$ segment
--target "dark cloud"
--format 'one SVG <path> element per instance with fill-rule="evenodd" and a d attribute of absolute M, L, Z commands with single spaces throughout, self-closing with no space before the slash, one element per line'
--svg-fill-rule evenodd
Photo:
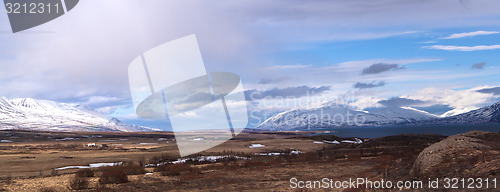
<path fill-rule="evenodd" d="M 282 77 L 280 78 L 272 79 L 268 78 L 264 78 L 259 81 L 259 84 L 269 84 L 282 82 L 288 80 L 292 78 L 288 77 Z"/>
<path fill-rule="evenodd" d="M 387 107 L 392 107 L 407 106 L 424 104 L 426 102 L 419 100 L 410 99 L 402 98 L 392 98 L 388 100 L 379 101 L 379 103 Z"/>
<path fill-rule="evenodd" d="M 354 88 L 363 89 L 378 87 L 386 85 L 385 84 L 384 80 L 377 83 L 374 81 L 370 83 L 364 83 L 358 82 L 353 86 Z"/>
<path fill-rule="evenodd" d="M 485 62 L 479 62 L 481 63 L 477 63 L 473 64 L 471 68 L 474 69 L 483 69 L 486 64 Z"/>
<path fill-rule="evenodd" d="M 299 86 L 297 87 L 291 87 L 280 89 L 282 88 L 275 88 L 268 90 L 263 91 L 253 90 L 249 90 L 245 91 L 245 95 L 248 101 L 249 100 L 255 100 L 262 99 L 268 97 L 274 98 L 277 97 L 293 97 L 297 98 L 299 97 L 317 95 L 329 90 L 330 90 L 330 86 L 313 87 L 305 86 Z"/>
<path fill-rule="evenodd" d="M 496 87 L 492 88 L 489 88 L 485 89 L 477 90 L 477 92 L 490 94 L 491 93 L 495 95 L 500 95 L 500 87 Z"/>
<path fill-rule="evenodd" d="M 364 69 L 363 68 L 362 75 L 371 74 L 377 74 L 391 70 L 400 70 L 405 69 L 404 67 L 399 65 L 400 64 L 390 64 L 382 63 L 372 64 L 371 66 Z"/>

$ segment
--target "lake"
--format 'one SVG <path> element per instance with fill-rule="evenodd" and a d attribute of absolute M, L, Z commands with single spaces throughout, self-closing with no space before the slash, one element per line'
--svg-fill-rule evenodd
<path fill-rule="evenodd" d="M 343 128 L 317 129 L 324 131 L 335 131 L 332 133 L 327 133 L 340 137 L 348 137 L 371 138 L 375 138 L 394 135 L 405 134 L 436 134 L 448 136 L 467 132 L 475 130 L 479 130 L 493 132 L 500 132 L 500 124 L 476 124 L 474 125 L 430 125 L 408 126 L 392 126 L 370 127 Z"/>

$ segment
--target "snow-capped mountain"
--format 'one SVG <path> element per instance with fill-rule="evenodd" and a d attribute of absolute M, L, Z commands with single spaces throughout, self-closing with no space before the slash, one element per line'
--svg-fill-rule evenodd
<path fill-rule="evenodd" d="M 478 109 L 477 107 L 462 107 L 464 108 L 459 108 L 453 109 L 444 113 L 441 115 L 439 116 L 442 117 L 449 117 L 457 115 L 462 114 Z"/>
<path fill-rule="evenodd" d="M 160 131 L 157 129 L 127 124 L 115 118 L 100 113 L 87 106 L 53 102 L 54 101 L 39 100 L 28 98 L 8 99 L 3 96 L 0 100 L 0 129 L 18 129 L 35 130 L 58 131 L 119 131 L 123 132 L 146 131 Z"/>
<path fill-rule="evenodd" d="M 500 123 L 500 102 L 499 102 L 490 106 L 484 107 L 479 109 L 473 110 L 469 112 L 449 117 L 431 121 L 427 122 L 424 123 L 429 124 L 462 124 L 489 123 Z"/>
<path fill-rule="evenodd" d="M 354 110 L 347 106 L 331 105 L 324 105 L 320 107 L 309 109 L 296 109 L 283 112 L 276 115 L 268 119 L 255 128 L 270 130 L 287 130 L 307 128 L 322 128 L 345 127 L 368 126 L 375 126 L 388 125 L 403 124 L 425 120 L 437 119 L 437 116 L 409 107 L 392 107 L 384 108 L 371 112 Z"/>

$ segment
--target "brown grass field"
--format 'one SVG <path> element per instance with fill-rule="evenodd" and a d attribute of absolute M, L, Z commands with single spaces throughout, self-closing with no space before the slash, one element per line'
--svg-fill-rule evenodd
<path fill-rule="evenodd" d="M 332 179 L 343 179 L 363 177 L 374 179 L 401 179 L 414 180 L 420 177 L 411 173 L 413 163 L 421 151 L 432 144 L 443 140 L 445 136 L 433 135 L 403 135 L 364 140 L 362 144 L 343 143 L 339 144 L 318 144 L 313 141 L 352 139 L 353 138 L 338 138 L 333 135 L 308 136 L 313 132 L 275 132 L 247 131 L 216 147 L 192 156 L 211 155 L 231 155 L 243 158 L 228 158 L 212 162 L 188 162 L 175 165 L 169 164 L 157 167 L 143 166 L 152 163 L 162 163 L 178 159 L 179 155 L 173 134 L 169 132 L 144 133 L 76 132 L 67 133 L 63 132 L 17 131 L 6 130 L 0 132 L 0 139 L 12 141 L 0 143 L 0 191 L 167 191 L 302 191 L 290 188 L 290 181 L 292 177 L 302 180 L 318 180 L 326 177 Z M 109 172 L 104 168 L 92 168 L 93 176 L 84 179 L 88 184 L 78 190 L 69 186 L 78 169 L 54 170 L 58 168 L 68 166 L 85 166 L 91 163 L 114 163 L 123 162 L 125 166 L 118 166 L 119 171 Z M 491 171 L 479 176 L 487 178 L 496 178 L 500 172 L 500 165 L 496 165 L 499 156 L 498 141 L 494 141 L 490 150 L 482 150 L 484 162 L 493 162 Z M 103 183 L 102 176 L 108 174 L 114 176 L 123 170 L 127 174 L 125 183 Z M 258 153 L 286 153 L 286 155 L 262 156 Z M 264 144 L 263 148 L 249 148 L 250 144 Z M 305 152 L 301 154 L 287 154 L 294 149 Z M 446 176 L 462 176 L 457 173 L 440 173 Z M 471 163 L 459 166 L 476 166 L 478 159 Z M 497 132 L 487 137 L 500 138 Z M 354 191 L 372 191 L 367 189 L 357 189 Z M 87 147 L 89 143 L 95 143 L 96 146 Z M 135 165 L 138 170 L 131 170 Z M 343 191 L 336 189 L 332 191 Z"/>

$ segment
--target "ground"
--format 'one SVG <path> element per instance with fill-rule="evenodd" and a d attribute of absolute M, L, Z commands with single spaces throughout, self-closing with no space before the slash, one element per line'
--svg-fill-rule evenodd
<path fill-rule="evenodd" d="M 296 181 L 313 181 L 325 178 L 336 180 L 347 180 L 351 178 L 368 178 L 372 180 L 425 180 L 421 174 L 414 173 L 416 160 L 422 161 L 422 151 L 430 151 L 446 137 L 438 135 L 401 135 L 370 139 L 362 139 L 364 143 L 318 144 L 324 140 L 354 140 L 354 138 L 338 138 L 332 133 L 324 135 L 315 135 L 310 132 L 276 132 L 246 131 L 235 138 L 211 149 L 191 156 L 196 157 L 205 155 L 228 155 L 233 158 L 227 158 L 214 162 L 205 162 L 189 161 L 183 164 L 189 168 L 176 174 L 169 174 L 170 168 L 146 167 L 144 172 L 127 175 L 128 182 L 120 184 L 99 184 L 99 177 L 104 172 L 103 168 L 91 168 L 97 174 L 89 179 L 89 187 L 80 191 L 250 191 L 302 191 L 306 189 L 292 189 L 291 179 L 296 177 Z M 0 174 L 1 179 L 0 188 L 7 191 L 70 191 L 69 183 L 75 176 L 75 169 L 54 170 L 66 166 L 84 166 L 90 163 L 105 163 L 122 162 L 126 164 L 144 165 L 173 161 L 179 158 L 173 135 L 168 132 L 146 133 L 72 133 L 17 131 L 0 131 L 1 139 L 14 142 L 0 143 Z M 479 160 L 469 161 L 482 175 L 474 176 L 485 178 L 497 178 L 499 173 L 498 154 L 499 133 L 478 134 L 474 137 L 481 145 L 490 146 L 487 150 L 477 150 L 487 157 Z M 434 176 L 463 176 L 445 170 L 459 170 L 454 168 L 466 165 L 445 163 L 446 169 L 427 173 Z M 443 160 L 469 157 L 458 153 L 453 153 L 458 157 L 451 157 L 444 155 Z M 265 146 L 260 148 L 248 148 L 252 144 L 261 144 Z M 281 153 L 281 155 L 258 155 L 261 153 Z M 336 189 L 333 191 L 349 191 L 354 189 Z M 299 154 L 290 154 L 292 150 L 303 152 Z M 372 189 L 355 189 L 355 191 L 371 191 Z M 89 143 L 96 143 L 96 146 L 87 147 Z M 476 145 L 464 145 L 472 147 Z"/>

